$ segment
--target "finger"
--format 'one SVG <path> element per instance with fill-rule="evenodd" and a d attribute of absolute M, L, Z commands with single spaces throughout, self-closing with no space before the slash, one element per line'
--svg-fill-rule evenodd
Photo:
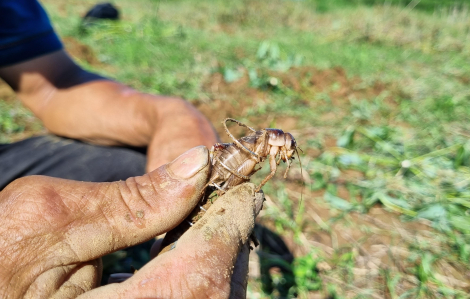
<path fill-rule="evenodd" d="M 239 254 L 238 255 L 235 265 L 232 277 L 230 284 L 230 298 L 246 298 L 246 292 L 248 280 L 249 257 L 250 249 L 249 241 L 243 245 Z"/>
<path fill-rule="evenodd" d="M 45 248 L 36 255 L 18 258 L 26 263 L 39 259 L 51 267 L 61 264 L 94 259 L 107 253 L 145 241 L 173 228 L 187 216 L 198 202 L 201 192 L 207 181 L 210 170 L 207 147 L 202 146 L 191 149 L 169 164 L 160 167 L 151 173 L 124 181 L 109 183 L 90 183 L 35 176 L 19 180 L 11 184 L 0 195 L 0 213 L 12 222 L 10 226 L 22 228 L 14 231 L 0 228 L 0 232 L 7 234 L 14 234 L 12 244 L 16 248 L 31 248 L 31 239 L 38 248 Z"/>
<path fill-rule="evenodd" d="M 32 284 L 28 285 L 27 292 L 22 296 L 12 296 L 11 298 L 23 297 L 26 298 L 74 298 L 87 291 L 99 286 L 102 269 L 101 259 L 97 259 L 88 262 L 53 268 L 42 273 L 36 278 Z M 15 291 L 18 290 L 18 285 L 16 285 Z M 14 295 L 11 293 L 6 293 L 9 295 Z"/>
<path fill-rule="evenodd" d="M 251 184 L 243 184 L 231 190 L 217 200 L 203 217 L 179 239 L 174 249 L 155 258 L 130 278 L 123 283 L 110 285 L 93 290 L 89 295 L 101 298 L 110 298 L 109 294 L 119 298 L 151 297 L 166 298 L 226 298 L 232 293 L 231 284 L 235 262 L 243 244 L 247 243 L 253 229 L 256 212 L 256 206 L 260 206 L 261 197 L 254 198 L 255 185 Z M 243 288 L 239 290 L 233 290 L 234 295 L 246 292 L 241 284 L 233 284 L 234 288 Z M 238 277 L 243 276 L 238 273 Z"/>
<path fill-rule="evenodd" d="M 246 298 L 246 294 L 248 279 L 249 260 L 250 248 L 252 242 L 250 240 L 244 243 L 237 257 L 230 285 L 230 298 Z M 255 193 L 255 215 L 258 215 L 263 206 L 264 199 L 264 195 L 262 191 Z"/>

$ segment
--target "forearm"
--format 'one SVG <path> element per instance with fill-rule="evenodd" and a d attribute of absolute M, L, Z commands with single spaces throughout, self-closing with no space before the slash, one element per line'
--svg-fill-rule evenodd
<path fill-rule="evenodd" d="M 191 105 L 180 99 L 160 96 L 155 96 L 138 92 L 115 82 L 103 80 L 99 80 L 77 86 L 69 90 L 57 90 L 51 97 L 39 115 L 48 129 L 55 134 L 103 145 L 114 145 L 149 146 L 148 155 L 148 171 L 172 160 L 177 156 L 190 148 L 201 144 L 210 147 L 215 141 L 215 135 L 209 122 Z"/>
<path fill-rule="evenodd" d="M 0 76 L 7 81 L 18 94 L 23 103 L 41 119 L 48 130 L 55 134 L 103 145 L 149 146 L 148 157 L 148 170 L 170 161 L 189 148 L 199 145 L 211 146 L 216 140 L 216 135 L 207 119 L 189 103 L 176 98 L 150 95 L 138 92 L 121 84 L 98 76 L 82 70 L 62 50 L 15 66 L 0 69 Z"/>
<path fill-rule="evenodd" d="M 122 144 L 134 146 L 147 146 L 156 128 L 157 122 L 157 101 L 151 98 L 151 96 L 138 93 L 118 83 L 106 80 L 99 80 L 79 85 L 68 89 L 51 91 L 48 95 L 43 95 L 48 99 L 39 101 L 32 96 L 32 98 L 23 95 L 22 99 L 43 122 L 46 128 L 52 133 L 71 138 L 83 140 L 97 144 L 106 145 L 118 145 Z M 43 102 L 41 107 L 29 103 L 36 103 Z"/>

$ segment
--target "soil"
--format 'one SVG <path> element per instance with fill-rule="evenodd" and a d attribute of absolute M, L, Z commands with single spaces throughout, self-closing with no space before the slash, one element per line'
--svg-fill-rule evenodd
<path fill-rule="evenodd" d="M 64 37 L 62 40 L 65 47 L 68 53 L 77 60 L 86 62 L 90 65 L 100 67 L 105 66 L 97 58 L 93 50 L 88 46 L 79 42 L 79 41 L 72 37 Z"/>
<path fill-rule="evenodd" d="M 319 93 L 327 93 L 331 99 L 331 104 L 339 108 L 347 110 L 350 105 L 349 99 L 353 98 L 360 99 L 372 99 L 380 95 L 391 87 L 379 82 L 367 85 L 358 77 L 348 77 L 344 69 L 340 67 L 320 70 L 314 67 L 297 67 L 285 72 L 269 72 L 270 76 L 279 79 L 282 85 L 299 93 L 305 97 L 305 102 L 308 102 L 308 98 Z M 230 83 L 225 82 L 222 73 L 215 73 L 204 83 L 204 91 L 208 93 L 212 100 L 204 102 L 200 101 L 195 102 L 196 107 L 210 119 L 217 129 L 221 129 L 220 121 L 227 117 L 237 118 L 247 113 L 254 103 L 263 102 L 268 104 L 271 100 L 271 90 L 267 88 L 256 88 L 251 85 L 246 71 L 244 76 L 238 80 Z M 285 131 L 289 130 L 298 129 L 295 117 L 276 117 L 276 124 Z M 249 118 L 251 126 L 264 127 L 271 121 L 254 116 Z M 393 97 L 389 96 L 386 102 L 393 106 Z M 337 112 L 331 118 L 338 119 Z M 328 118 L 328 115 L 323 117 Z"/>
<path fill-rule="evenodd" d="M 331 222 L 340 212 L 334 212 L 322 199 L 325 190 L 309 191 L 301 182 L 300 172 L 294 166 L 287 179 L 286 190 L 296 209 L 302 196 L 305 207 L 304 221 L 305 225 L 299 237 L 287 232 L 281 236 L 295 256 L 308 255 L 313 248 L 320 249 L 327 258 L 325 269 L 318 269 L 326 282 L 340 284 L 345 279 L 334 275 L 344 270 L 336 269 L 341 253 L 353 252 L 353 279 L 343 287 L 349 289 L 351 298 L 357 295 L 357 288 L 371 288 L 377 291 L 374 298 L 385 298 L 390 296 L 385 290 L 383 273 L 384 269 L 404 276 L 400 283 L 404 290 L 416 287 L 414 272 L 417 260 L 411 258 L 409 247 L 418 240 L 429 245 L 428 250 L 441 250 L 444 245 L 435 239 L 433 228 L 426 222 L 407 222 L 400 218 L 399 214 L 385 210 L 382 205 L 378 205 L 365 214 L 351 212 L 331 225 L 331 231 L 322 230 L 322 224 Z M 338 108 L 336 112 L 322 116 L 322 121 L 328 122 L 328 126 L 335 126 L 335 120 L 350 112 L 351 98 L 371 100 L 387 92 L 385 103 L 392 110 L 398 107 L 394 99 L 400 97 L 400 91 L 396 88 L 377 81 L 367 85 L 359 77 L 349 77 L 341 67 L 323 70 L 312 67 L 292 68 L 284 73 L 271 73 L 270 75 L 279 79 L 285 87 L 293 89 L 307 98 L 319 93 L 327 93 L 331 100 L 331 104 Z M 225 82 L 222 74 L 215 73 L 204 83 L 204 89 L 212 100 L 205 102 L 196 102 L 196 107 L 211 120 L 222 139 L 229 141 L 224 132 L 221 121 L 226 117 L 237 118 L 244 115 L 258 102 L 270 103 L 272 95 L 271 90 L 251 87 L 247 75 L 232 83 Z M 329 127 L 308 128 L 298 123 L 297 118 L 274 115 L 277 128 L 292 132 L 297 140 L 305 140 L 313 135 L 324 135 L 322 148 L 307 148 L 306 155 L 310 158 L 315 158 L 328 148 L 336 147 L 336 138 L 328 133 Z M 456 286 L 470 287 L 468 275 L 456 265 L 446 264 L 439 275 L 445 276 Z M 337 181 L 339 198 L 351 200 L 346 183 L 364 178 L 364 173 L 353 170 L 343 170 Z M 273 119 L 254 115 L 248 117 L 246 124 L 258 129 L 268 127 Z M 273 220 L 262 211 L 256 221 L 276 232 L 276 226 Z M 243 135 L 243 130 L 234 127 L 236 137 Z M 272 180 L 277 181 L 283 180 L 281 175 L 277 174 Z M 267 193 L 267 204 L 275 205 Z M 252 264 L 259 261 L 255 258 L 251 258 Z M 250 265 L 250 269 L 257 269 L 257 265 Z M 397 125 L 391 118 L 390 124 Z M 257 279 L 252 274 L 250 279 Z M 361 198 L 353 198 L 360 202 Z M 401 124 L 404 128 L 408 124 Z"/>

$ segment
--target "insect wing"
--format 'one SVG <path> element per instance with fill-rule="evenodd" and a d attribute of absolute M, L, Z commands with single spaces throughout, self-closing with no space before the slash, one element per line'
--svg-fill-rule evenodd
<path fill-rule="evenodd" d="M 255 145 L 257 141 L 263 134 L 263 132 L 261 131 L 256 131 L 256 132 L 244 137 L 240 138 L 240 142 L 241 141 L 247 144 L 254 145 Z"/>

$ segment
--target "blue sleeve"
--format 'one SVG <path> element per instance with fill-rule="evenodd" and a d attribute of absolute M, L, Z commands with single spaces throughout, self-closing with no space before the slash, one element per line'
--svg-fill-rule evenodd
<path fill-rule="evenodd" d="M 62 45 L 58 37 L 54 31 L 46 13 L 37 0 L 0 0 L 0 67 L 14 64 L 35 58 L 42 55 L 62 49 Z"/>

